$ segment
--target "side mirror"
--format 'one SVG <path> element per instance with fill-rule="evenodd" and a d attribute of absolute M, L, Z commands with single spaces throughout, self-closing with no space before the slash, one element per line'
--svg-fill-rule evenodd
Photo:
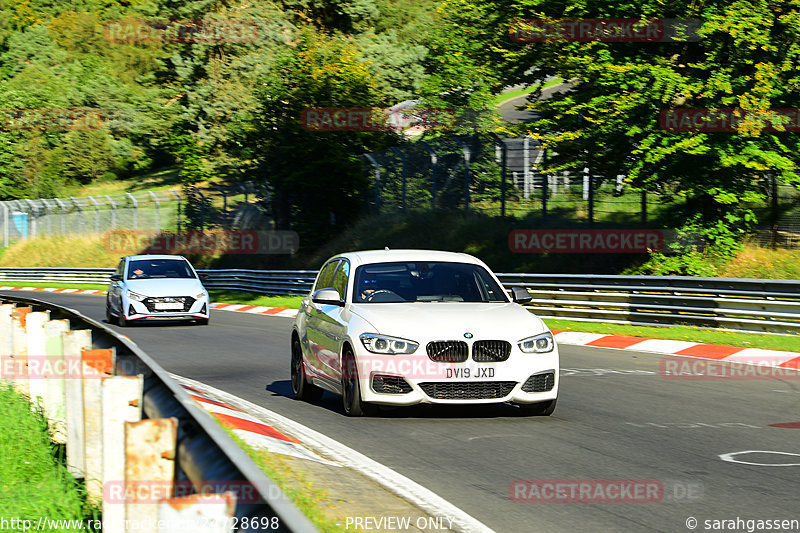
<path fill-rule="evenodd" d="M 316 291 L 312 296 L 312 301 L 315 303 L 340 306 L 344 305 L 340 295 L 336 289 L 332 288 L 324 288 Z"/>
<path fill-rule="evenodd" d="M 122 281 L 122 275 L 118 274 L 114 274 L 110 276 L 110 280 L 115 282 L 118 281 Z"/>
<path fill-rule="evenodd" d="M 198 276 L 201 282 L 207 282 L 209 277 L 208 274 L 199 274 Z"/>
<path fill-rule="evenodd" d="M 533 299 L 529 292 L 525 288 L 521 287 L 513 287 L 512 292 L 513 302 L 520 304 L 524 304 L 529 302 Z"/>

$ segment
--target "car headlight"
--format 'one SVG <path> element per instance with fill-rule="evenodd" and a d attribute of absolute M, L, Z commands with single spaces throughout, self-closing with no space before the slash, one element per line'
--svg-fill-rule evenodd
<path fill-rule="evenodd" d="M 128 299 L 139 302 L 142 302 L 147 296 L 136 293 L 132 291 L 128 291 L 127 295 Z"/>
<path fill-rule="evenodd" d="M 525 353 L 544 353 L 551 352 L 554 348 L 555 345 L 552 333 L 548 332 L 536 336 L 524 339 L 518 342 L 518 345 L 521 351 Z"/>
<path fill-rule="evenodd" d="M 367 350 L 373 353 L 386 354 L 410 354 L 416 351 L 419 345 L 418 343 L 409 340 L 382 335 L 365 333 L 360 335 L 360 340 Z"/>
<path fill-rule="evenodd" d="M 204 299 L 206 294 L 205 291 L 203 291 L 194 296 L 195 301 L 196 300 L 199 300 Z"/>

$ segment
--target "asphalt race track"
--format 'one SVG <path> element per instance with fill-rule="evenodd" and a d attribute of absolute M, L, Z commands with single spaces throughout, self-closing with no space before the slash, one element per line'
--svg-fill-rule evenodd
<path fill-rule="evenodd" d="M 700 521 L 694 531 L 713 530 L 705 520 L 755 520 L 800 519 L 800 423 L 792 427 L 769 427 L 773 424 L 800 422 L 800 379 L 679 380 L 663 378 L 659 372 L 660 355 L 582 347 L 561 346 L 562 383 L 558 406 L 551 418 L 520 417 L 513 406 L 456 408 L 424 407 L 390 411 L 375 419 L 352 419 L 344 416 L 337 397 L 326 394 L 316 406 L 292 400 L 289 382 L 289 319 L 213 310 L 210 326 L 143 324 L 121 329 L 168 371 L 209 384 L 298 421 L 394 469 L 435 492 L 499 532 L 566 531 L 688 531 L 691 517 Z M 631 503 L 514 502 L 509 495 L 509 485 L 518 480 L 651 480 L 664 486 L 656 501 Z M 7 295 L 30 296 L 74 308 L 98 320 L 104 320 L 104 296 L 15 292 Z M 734 463 L 719 456 L 744 451 L 762 452 L 733 456 Z"/>

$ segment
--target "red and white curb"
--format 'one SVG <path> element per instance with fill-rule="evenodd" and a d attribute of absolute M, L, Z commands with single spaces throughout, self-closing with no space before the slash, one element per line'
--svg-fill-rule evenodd
<path fill-rule="evenodd" d="M 645 352 L 677 356 L 681 356 L 781 368 L 800 370 L 800 353 L 784 351 L 706 344 L 694 342 L 656 339 L 649 339 L 637 337 L 578 332 L 557 332 L 553 331 L 557 344 L 575 345 Z"/>
<path fill-rule="evenodd" d="M 213 392 L 209 392 L 204 384 L 172 374 L 171 376 L 177 381 L 199 405 L 207 410 L 221 423 L 229 428 L 249 445 L 258 449 L 265 449 L 273 453 L 291 456 L 302 459 L 311 460 L 334 466 L 341 466 L 336 463 L 326 459 L 306 448 L 296 439 L 283 433 L 275 428 L 260 421 L 242 410 L 214 397 Z"/>
<path fill-rule="evenodd" d="M 87 294 L 101 295 L 105 295 L 107 291 L 95 290 L 91 290 L 71 288 L 51 288 L 29 287 L 24 287 L 0 286 L 0 290 L 15 291 L 35 291 L 55 293 Z"/>
<path fill-rule="evenodd" d="M 297 309 L 292 309 L 276 307 L 259 306 L 243 304 L 219 303 L 211 303 L 210 308 L 217 310 L 233 311 L 264 315 L 294 318 L 297 313 Z M 107 291 L 95 290 L 87 290 L 72 288 L 41 288 L 18 286 L 0 286 L 0 290 L 13 291 L 33 291 L 57 293 L 105 295 Z"/>
<path fill-rule="evenodd" d="M 237 418 L 246 413 L 249 418 L 275 431 L 278 427 L 289 433 L 311 448 L 322 451 L 338 465 L 352 469 L 421 509 L 433 517 L 439 517 L 449 524 L 451 530 L 461 533 L 495 533 L 492 529 L 430 490 L 386 466 L 354 450 L 327 436 L 279 414 L 253 403 L 197 381 L 171 374 L 172 378 L 179 382 L 191 395 L 196 396 L 200 393 L 229 409 L 235 410 Z"/>
<path fill-rule="evenodd" d="M 241 304 L 219 303 L 211 303 L 210 306 L 212 309 L 219 310 L 243 312 L 248 313 L 295 318 L 297 314 L 297 310 L 284 308 L 259 306 Z"/>

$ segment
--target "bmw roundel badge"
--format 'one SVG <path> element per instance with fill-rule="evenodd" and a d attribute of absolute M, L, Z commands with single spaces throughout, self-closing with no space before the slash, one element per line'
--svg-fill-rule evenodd
<path fill-rule="evenodd" d="M 465 332 L 467 333 L 464 333 L 464 337 L 468 339 L 469 339 L 473 338 L 473 334 L 469 332 Z"/>

